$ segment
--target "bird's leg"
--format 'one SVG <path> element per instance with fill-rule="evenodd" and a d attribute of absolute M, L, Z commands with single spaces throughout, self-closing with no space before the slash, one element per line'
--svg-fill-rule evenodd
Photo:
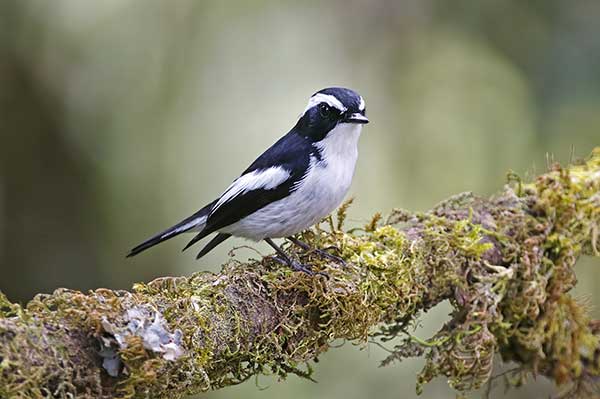
<path fill-rule="evenodd" d="M 296 271 L 300 271 L 308 274 L 313 276 L 314 272 L 308 266 L 304 265 L 297 261 L 293 260 L 277 245 L 269 238 L 263 239 L 276 251 L 280 258 L 275 259 L 281 259 L 291 268 Z"/>
<path fill-rule="evenodd" d="M 294 237 L 291 236 L 286 238 L 299 247 L 306 251 L 310 250 L 325 258 L 333 261 L 342 265 L 342 266 L 346 266 L 346 262 L 341 258 L 335 255 L 329 253 L 324 250 L 313 248 L 304 242 Z"/>

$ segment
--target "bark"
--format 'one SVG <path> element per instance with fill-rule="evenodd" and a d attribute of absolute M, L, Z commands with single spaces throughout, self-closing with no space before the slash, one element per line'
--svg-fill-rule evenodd
<path fill-rule="evenodd" d="M 377 215 L 365 228 L 343 229 L 347 206 L 341 207 L 336 220 L 301 234 L 313 247 L 332 247 L 349 263 L 344 267 L 308 252 L 287 249 L 320 274 L 310 275 L 290 270 L 267 258 L 245 263 L 228 260 L 220 273 L 198 273 L 188 277 L 167 277 L 134 286 L 131 291 L 96 290 L 86 293 L 60 289 L 49 295 L 38 295 L 23 308 L 0 294 L 0 398 L 83 397 L 95 398 L 128 397 L 174 398 L 240 383 L 258 373 L 295 374 L 310 379 L 310 362 L 340 339 L 358 342 L 404 337 L 383 364 L 411 356 L 424 356 L 427 362 L 417 381 L 417 389 L 436 376 L 446 376 L 451 386 L 460 391 L 472 390 L 489 381 L 496 354 L 519 365 L 514 374 L 521 381 L 534 374 L 544 375 L 575 393 L 591 392 L 600 373 L 600 322 L 589 319 L 586 308 L 568 294 L 576 283 L 574 265 L 581 255 L 598 255 L 600 222 L 600 147 L 587 161 L 564 168 L 556 166 L 529 184 L 514 178 L 495 196 L 486 200 L 468 193 L 454 196 L 424 214 L 394 210 L 386 220 Z M 410 328 L 426 310 L 447 299 L 454 309 L 451 319 L 434 336 L 425 341 L 409 335 Z"/>

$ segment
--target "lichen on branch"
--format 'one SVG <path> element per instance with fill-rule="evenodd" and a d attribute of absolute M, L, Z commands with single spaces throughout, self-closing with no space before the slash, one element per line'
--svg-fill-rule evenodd
<path fill-rule="evenodd" d="M 303 233 L 302 239 L 319 248 L 331 248 L 347 261 L 346 267 L 291 247 L 286 249 L 323 274 L 310 275 L 286 269 L 269 257 L 245 263 L 230 259 L 219 274 L 203 272 L 187 277 L 167 277 L 134 286 L 131 291 L 97 290 L 85 293 L 63 289 L 37 296 L 23 308 L 0 294 L 0 397 L 36 398 L 51 397 L 127 398 L 134 397 L 172 398 L 241 383 L 256 374 L 295 375 L 311 379 L 310 363 L 339 339 L 357 342 L 404 337 L 383 363 L 388 364 L 409 356 L 425 356 L 426 363 L 417 380 L 417 391 L 433 378 L 444 375 L 455 390 L 474 390 L 490 380 L 495 355 L 519 364 L 515 376 L 521 380 L 538 373 L 578 392 L 585 392 L 600 375 L 600 322 L 590 320 L 586 308 L 568 294 L 576 282 L 574 266 L 581 254 L 598 255 L 600 222 L 600 147 L 587 161 L 564 168 L 556 166 L 529 184 L 514 178 L 497 196 L 487 199 L 468 194 L 455 195 L 424 214 L 395 210 L 385 219 L 378 214 L 364 228 L 343 229 L 347 206 L 340 208 L 337 218 Z M 410 335 L 411 327 L 428 310 L 445 299 L 454 307 L 451 318 L 434 336 L 424 341 Z"/>

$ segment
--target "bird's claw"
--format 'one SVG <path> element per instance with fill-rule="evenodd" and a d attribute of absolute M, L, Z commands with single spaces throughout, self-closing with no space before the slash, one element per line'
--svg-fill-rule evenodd
<path fill-rule="evenodd" d="M 278 256 L 273 255 L 273 256 L 269 257 L 278 263 L 284 265 L 289 266 L 289 262 L 288 262 L 284 259 Z"/>
<path fill-rule="evenodd" d="M 331 246 L 323 249 L 313 248 L 309 245 L 298 239 L 292 236 L 287 239 L 304 250 L 305 250 L 307 254 L 314 253 L 324 258 L 332 261 L 341 265 L 344 267 L 348 264 L 340 257 L 329 253 L 325 250 L 333 249 L 339 253 L 340 249 L 335 246 Z"/>
<path fill-rule="evenodd" d="M 297 261 L 293 260 L 292 260 L 290 265 L 289 266 L 295 271 L 297 271 L 305 273 L 310 276 L 320 275 L 329 278 L 329 276 L 324 272 L 317 271 L 319 272 L 317 272 L 313 271 L 310 265 L 303 264 Z"/>
<path fill-rule="evenodd" d="M 344 267 L 348 264 L 340 257 L 329 253 L 324 250 L 318 249 L 316 249 L 313 251 L 322 257 L 330 260 L 339 264 Z"/>
<path fill-rule="evenodd" d="M 317 275 L 321 275 L 326 277 L 330 277 L 326 273 L 322 272 L 317 272 L 313 271 L 311 267 L 298 261 L 294 260 L 287 260 L 281 257 L 277 256 L 272 256 L 271 258 L 280 264 L 285 265 L 289 267 L 294 271 L 302 272 L 308 275 L 312 276 Z"/>
<path fill-rule="evenodd" d="M 315 273 L 309 265 L 306 265 L 294 260 L 292 260 L 289 265 L 294 271 L 297 271 L 305 273 L 311 276 L 315 274 Z"/>

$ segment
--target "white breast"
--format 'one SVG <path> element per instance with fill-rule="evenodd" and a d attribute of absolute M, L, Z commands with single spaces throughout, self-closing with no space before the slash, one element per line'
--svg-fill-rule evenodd
<path fill-rule="evenodd" d="M 310 166 L 304 178 L 298 183 L 297 188 L 292 194 L 285 198 L 268 205 L 258 211 L 235 223 L 222 229 L 222 232 L 258 241 L 268 237 L 273 238 L 286 237 L 297 233 L 311 226 L 330 213 L 342 202 L 350 187 L 358 154 L 358 141 L 362 127 L 360 124 L 340 124 L 327 135 L 325 139 L 314 144 L 321 152 L 322 158 L 319 162 L 316 157 L 312 157 Z"/>

